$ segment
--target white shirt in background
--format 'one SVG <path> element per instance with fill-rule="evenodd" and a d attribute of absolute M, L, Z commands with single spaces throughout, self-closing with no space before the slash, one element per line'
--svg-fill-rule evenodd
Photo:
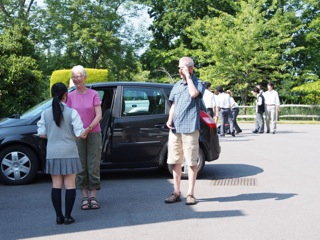
<path fill-rule="evenodd" d="M 273 90 L 271 91 L 267 91 L 263 93 L 263 95 L 265 99 L 265 104 L 268 105 L 273 105 L 280 106 L 280 102 L 279 97 L 277 91 Z"/>
<path fill-rule="evenodd" d="M 216 105 L 216 103 L 215 98 L 213 93 L 207 89 L 206 88 L 204 93 L 203 100 L 206 107 L 207 108 L 213 108 L 213 110 L 215 109 Z"/>
<path fill-rule="evenodd" d="M 230 97 L 231 105 L 232 108 L 239 108 L 238 104 L 236 103 L 233 97 Z"/>
<path fill-rule="evenodd" d="M 218 101 L 217 106 L 221 108 L 231 108 L 231 100 L 230 95 L 223 92 L 224 93 L 220 93 L 218 96 Z"/>

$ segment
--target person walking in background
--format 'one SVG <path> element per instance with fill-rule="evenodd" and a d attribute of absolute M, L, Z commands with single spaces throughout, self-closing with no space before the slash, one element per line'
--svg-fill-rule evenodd
<path fill-rule="evenodd" d="M 204 94 L 205 90 L 204 84 L 193 74 L 194 63 L 191 57 L 182 57 L 179 62 L 179 72 L 182 79 L 175 84 L 170 94 L 169 99 L 172 103 L 169 113 L 169 117 L 167 123 L 167 127 L 170 129 L 168 143 L 168 156 L 167 163 L 171 166 L 173 171 L 174 191 L 169 197 L 165 199 L 165 203 L 173 203 L 181 201 L 180 182 L 181 182 L 182 168 L 181 168 L 183 160 L 186 161 L 188 168 L 188 181 L 189 185 L 186 203 L 188 205 L 196 204 L 196 199 L 194 196 L 194 191 L 197 174 L 197 161 L 199 153 L 199 141 L 200 119 L 201 98 Z"/>
<path fill-rule="evenodd" d="M 257 97 L 256 102 L 256 121 L 255 128 L 253 131 L 253 133 L 264 133 L 264 121 L 263 114 L 265 111 L 265 102 L 263 94 L 263 90 L 262 92 L 258 87 L 255 87 L 253 90 L 254 95 Z"/>
<path fill-rule="evenodd" d="M 260 84 L 259 84 L 255 86 L 259 89 L 259 93 L 262 93 L 263 95 L 264 91 L 262 89 Z"/>
<path fill-rule="evenodd" d="M 232 119 L 231 104 L 231 98 L 229 94 L 226 94 L 221 86 L 220 85 L 217 89 L 219 93 L 218 97 L 218 101 L 217 105 L 219 109 L 219 115 L 221 120 L 220 135 L 221 137 L 225 137 L 225 131 L 226 133 L 225 124 L 227 120 L 229 122 L 230 130 L 232 136 L 235 137 L 235 133 L 234 126 Z"/>
<path fill-rule="evenodd" d="M 268 87 L 268 91 L 264 92 L 265 103 L 266 109 L 265 108 L 266 116 L 266 121 L 267 133 L 270 133 L 270 129 L 274 135 L 276 131 L 276 124 L 277 120 L 278 112 L 280 112 L 280 102 L 278 92 L 273 89 L 274 88 L 274 84 L 271 82 L 269 82 L 267 86 Z M 271 129 L 270 126 L 270 121 L 271 123 Z"/>
<path fill-rule="evenodd" d="M 211 91 L 211 83 L 209 82 L 204 82 L 205 88 L 205 92 L 203 98 L 204 103 L 206 107 L 206 109 L 209 115 L 213 118 L 214 118 L 216 106 L 215 98 L 213 93 Z"/>
<path fill-rule="evenodd" d="M 99 209 L 100 205 L 96 197 L 97 192 L 100 188 L 100 172 L 101 150 L 102 141 L 101 138 L 101 134 L 100 121 L 102 117 L 101 102 L 97 92 L 85 86 L 86 72 L 82 66 L 79 65 L 72 68 L 72 80 L 76 88 L 76 90 L 70 93 L 68 99 L 67 104 L 68 106 L 77 110 L 83 122 L 85 128 L 88 133 L 86 139 L 80 139 L 76 141 L 83 170 L 77 174 L 76 183 L 77 188 L 81 190 L 83 198 L 81 205 L 81 210 L 95 209 Z"/>
<path fill-rule="evenodd" d="M 215 115 L 215 118 L 214 118 L 216 125 L 218 124 L 219 116 L 219 111 L 217 103 L 218 101 L 219 91 L 218 93 L 217 89 L 214 90 L 214 95 L 216 106 L 214 111 Z"/>
<path fill-rule="evenodd" d="M 55 83 L 51 89 L 51 94 L 53 98 L 51 107 L 43 111 L 40 119 L 37 124 L 38 127 L 37 131 L 39 136 L 48 139 L 46 151 L 46 166 L 45 171 L 47 174 L 51 174 L 52 182 L 51 198 L 56 214 L 56 224 L 72 224 L 75 220 L 71 215 L 76 196 L 75 183 L 76 174 L 82 170 L 78 152 L 75 140 L 76 137 L 81 137 L 85 138 L 88 132 L 83 128 L 83 124 L 77 111 L 66 106 L 65 104 L 68 94 L 67 87 L 62 83 Z M 66 190 L 65 195 L 65 214 L 63 217 L 61 198 L 61 191 L 64 184 Z"/>
<path fill-rule="evenodd" d="M 235 101 L 232 95 L 232 94 L 231 90 L 227 90 L 226 93 L 228 93 L 230 96 L 231 106 L 232 120 L 234 128 L 237 134 L 241 133 L 242 131 L 237 122 L 237 117 L 239 113 L 239 107 L 237 103 Z M 230 130 L 231 132 L 231 129 Z"/>

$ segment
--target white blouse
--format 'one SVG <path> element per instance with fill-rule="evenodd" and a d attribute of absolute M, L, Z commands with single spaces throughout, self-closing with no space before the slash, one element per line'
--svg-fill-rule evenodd
<path fill-rule="evenodd" d="M 72 113 L 71 118 L 72 116 L 72 121 L 73 131 L 76 137 L 78 137 L 82 134 L 83 130 L 84 132 L 83 123 L 78 112 L 74 109 L 72 109 Z M 37 124 L 38 128 L 38 135 L 47 135 L 46 127 L 46 123 L 44 117 L 44 112 L 42 112 L 41 117 Z M 62 104 L 66 105 L 63 103 L 62 103 Z"/>

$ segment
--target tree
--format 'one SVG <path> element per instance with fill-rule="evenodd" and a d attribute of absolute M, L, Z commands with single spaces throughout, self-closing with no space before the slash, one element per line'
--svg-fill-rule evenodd
<path fill-rule="evenodd" d="M 14 28 L 6 30 L 0 35 L 0 64 L 1 68 L 0 73 L 0 88 L 1 92 L 0 111 L 0 117 L 2 117 L 15 113 L 19 114 L 39 102 L 42 98 L 42 92 L 44 88 L 44 84 L 41 73 L 37 69 L 37 61 L 29 55 L 33 48 L 33 44 L 22 34 L 23 30 L 16 26 Z"/>
<path fill-rule="evenodd" d="M 217 16 L 216 12 L 209 11 L 208 7 L 213 7 L 230 13 L 234 13 L 234 9 L 232 8 L 233 0 L 214 1 L 210 0 L 144 0 L 143 3 L 150 7 L 149 14 L 153 21 L 153 23 L 150 29 L 153 35 L 153 39 L 148 50 L 141 58 L 143 64 L 143 68 L 151 71 L 151 77 L 163 77 L 163 81 L 169 80 L 166 75 L 169 73 L 173 75 L 177 73 L 176 67 L 181 56 L 187 54 L 192 49 L 197 49 L 199 46 L 192 45 L 192 40 L 186 31 L 186 27 L 190 26 L 195 20 L 204 18 Z M 165 68 L 165 72 L 161 71 Z"/>
<path fill-rule="evenodd" d="M 113 76 L 113 79 L 118 80 L 130 79 L 137 71 L 137 56 L 135 51 L 144 44 L 146 39 L 143 33 L 141 35 L 133 34 L 130 28 L 126 28 L 125 15 L 128 9 L 130 15 L 134 10 L 138 10 L 140 6 L 131 1 L 122 0 L 92 1 L 73 0 L 65 1 L 52 1 L 46 0 L 46 7 L 42 11 L 42 20 L 46 30 L 47 41 L 43 43 L 47 53 L 46 57 L 52 59 L 54 64 L 54 69 L 68 68 L 80 64 L 92 68 L 107 68 Z"/>
<path fill-rule="evenodd" d="M 107 68 L 114 80 L 130 80 L 138 77 L 139 69 L 137 51 L 145 44 L 148 39 L 146 32 L 134 33 L 130 23 L 126 22 L 125 18 L 130 19 L 130 17 L 138 15 L 140 10 L 143 6 L 129 0 L 103 1 L 63 0 L 65 1 L 39 0 L 1 0 L 0 5 L 0 34 L 2 38 L 1 47 L 5 53 L 1 56 L 2 67 L 8 68 L 1 70 L 1 99 L 3 104 L 9 93 L 8 87 L 14 87 L 9 82 L 16 82 L 20 75 L 39 78 L 40 74 L 39 69 L 45 74 L 41 84 L 36 85 L 33 90 L 39 90 L 43 85 L 47 86 L 47 90 L 34 94 L 33 98 L 39 100 L 43 94 L 49 92 L 49 77 L 53 70 L 68 68 L 80 63 L 86 67 Z M 19 39 L 24 39 L 23 47 L 13 37 L 10 41 L 4 40 L 11 29 L 15 29 L 15 34 L 21 34 Z M 16 100 L 10 103 L 12 110 L 20 112 L 29 105 L 28 101 L 34 101 L 29 99 L 19 106 L 15 106 Z M 26 74 L 25 69 L 15 67 L 18 63 L 29 68 L 30 72 Z M 10 73 L 16 75 L 12 79 L 7 77 Z M 21 98 L 24 91 L 17 91 Z M 12 44 L 10 51 L 6 44 Z"/>
<path fill-rule="evenodd" d="M 197 20 L 192 26 L 187 29 L 195 45 L 203 44 L 203 48 L 194 50 L 194 55 L 198 57 L 198 60 L 201 64 L 200 75 L 203 80 L 211 81 L 216 85 L 221 85 L 232 88 L 236 94 L 241 96 L 242 104 L 246 104 L 249 93 L 257 83 L 272 81 L 279 85 L 292 80 L 292 76 L 288 68 L 290 62 L 286 61 L 287 56 L 302 49 L 291 44 L 293 34 L 299 31 L 301 25 L 295 16 L 295 12 L 283 12 L 282 8 L 278 8 L 274 2 L 268 6 L 264 0 L 249 0 L 247 1 L 240 1 L 236 4 L 237 10 L 236 15 L 234 16 L 216 9 L 210 9 L 219 13 L 219 17 L 210 18 L 206 18 L 202 20 Z"/>
<path fill-rule="evenodd" d="M 42 78 L 41 72 L 38 71 L 37 59 L 39 58 L 35 50 L 35 46 L 30 36 L 33 36 L 33 27 L 35 23 L 35 15 L 36 1 L 18 1 L 4 0 L 0 2 L 0 64 L 1 68 L 0 73 L 0 89 L 2 94 L 0 104 L 0 117 L 15 113 L 20 113 L 42 100 L 43 94 L 42 94 L 45 83 Z"/>
<path fill-rule="evenodd" d="M 312 82 L 309 82 L 297 87 L 292 88 L 292 92 L 300 94 L 298 95 L 304 97 L 304 102 L 308 104 L 319 104 L 320 102 L 320 80 Z"/>
<path fill-rule="evenodd" d="M 255 83 L 263 82 L 264 86 L 268 80 L 274 80 L 283 100 L 293 102 L 296 98 L 296 93 L 292 93 L 291 89 L 304 83 L 319 79 L 319 0 L 277 0 L 254 1 L 250 0 L 224 1 L 217 1 L 197 0 L 193 1 L 171 0 L 145 0 L 146 5 L 151 6 L 150 15 L 154 20 L 152 27 L 153 39 L 147 52 L 141 58 L 144 69 L 151 70 L 151 77 L 161 77 L 162 81 L 169 81 L 165 74 L 169 73 L 171 77 L 176 71 L 175 67 L 181 55 L 189 55 L 193 57 L 203 80 L 209 80 L 215 85 L 222 85 L 235 88 L 235 72 L 243 68 L 238 76 L 238 81 L 250 73 L 250 78 L 236 85 L 235 94 L 242 97 L 242 102 L 247 102 L 246 97 Z M 235 68 L 233 78 L 229 78 L 231 66 Z M 224 62 L 228 63 L 230 68 L 225 64 L 226 69 L 222 68 Z M 225 21 L 218 22 L 219 17 Z M 242 61 L 249 63 L 243 66 Z M 245 73 L 245 66 L 249 71 Z"/>
<path fill-rule="evenodd" d="M 304 50 L 297 53 L 292 56 L 295 70 L 297 75 L 301 76 L 300 81 L 295 85 L 299 85 L 311 81 L 315 81 L 319 79 L 320 73 L 320 50 L 319 52 L 320 44 L 320 2 L 316 0 L 302 0 L 304 1 L 299 1 L 300 5 L 294 5 L 298 12 L 299 16 L 304 24 L 303 28 L 294 36 L 293 41 L 294 46 L 304 46 Z"/>
<path fill-rule="evenodd" d="M 306 46 L 305 50 L 299 55 L 295 56 L 296 62 L 296 68 L 300 70 L 298 75 L 301 75 L 300 86 L 299 84 L 291 90 L 296 97 L 297 94 L 304 97 L 300 100 L 304 102 L 304 103 L 319 104 L 320 98 L 319 99 L 320 93 L 320 50 L 320 2 L 313 0 L 306 0 L 301 11 L 301 17 L 305 23 L 305 27 L 295 42 L 298 45 L 302 45 L 302 44 Z"/>

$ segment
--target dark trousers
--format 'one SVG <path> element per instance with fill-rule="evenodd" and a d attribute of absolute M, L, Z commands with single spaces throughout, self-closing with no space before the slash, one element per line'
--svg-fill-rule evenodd
<path fill-rule="evenodd" d="M 207 112 L 209 115 L 209 116 L 213 118 L 214 114 L 213 108 L 206 108 Z"/>
<path fill-rule="evenodd" d="M 241 130 L 237 123 L 237 117 L 239 113 L 239 108 L 233 108 L 232 111 L 232 120 L 234 128 L 236 131 L 236 132 L 240 132 Z M 230 129 L 231 132 L 233 129 Z"/>
<path fill-rule="evenodd" d="M 221 127 L 220 132 L 221 136 L 223 134 L 225 134 L 225 124 L 226 118 L 229 123 L 230 127 L 230 132 L 233 132 L 234 130 L 234 128 L 232 118 L 232 113 L 230 108 L 221 108 L 220 111 Z"/>

